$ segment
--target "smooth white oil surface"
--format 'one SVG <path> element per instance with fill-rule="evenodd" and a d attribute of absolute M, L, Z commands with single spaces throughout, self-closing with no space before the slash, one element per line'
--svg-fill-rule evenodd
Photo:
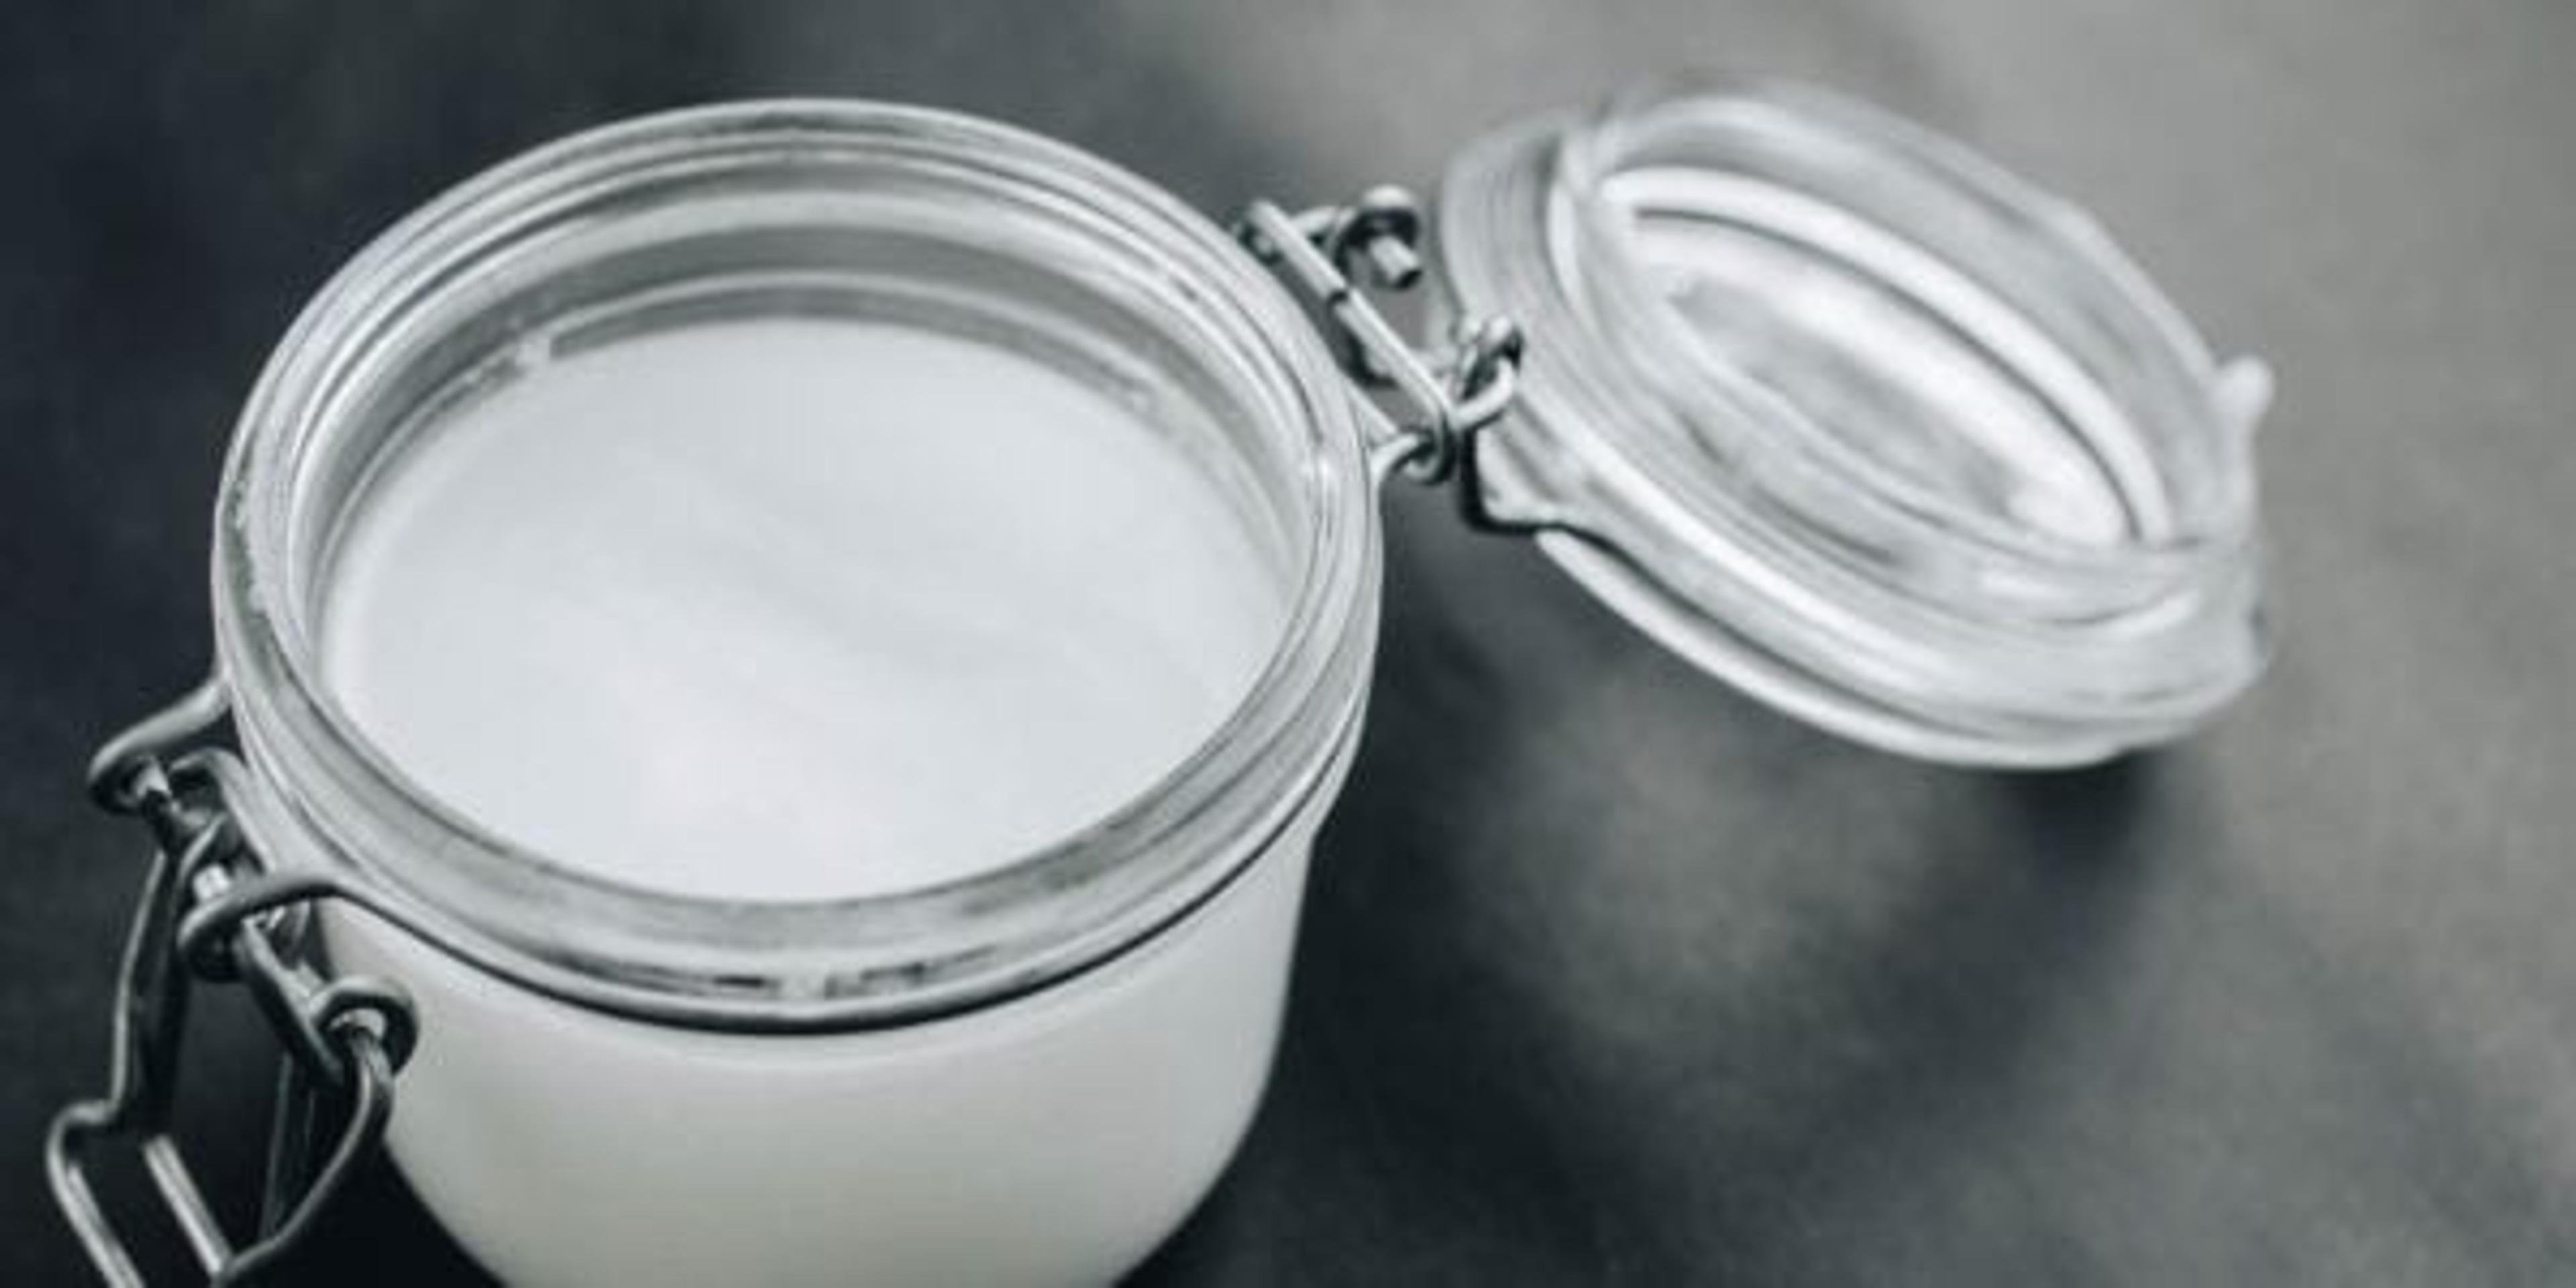
<path fill-rule="evenodd" d="M 1136 796 L 1200 747 L 1248 691 L 1283 627 L 1285 589 L 1226 495 L 1135 409 L 1047 365 L 983 343 L 885 323 L 765 319 L 700 326 L 623 341 L 540 365 L 422 429 L 360 500 L 330 568 L 322 633 L 325 677 L 354 720 L 402 773 L 468 818 L 551 859 L 675 893 L 756 899 L 844 897 L 911 888 L 972 874 L 1074 833 Z"/>

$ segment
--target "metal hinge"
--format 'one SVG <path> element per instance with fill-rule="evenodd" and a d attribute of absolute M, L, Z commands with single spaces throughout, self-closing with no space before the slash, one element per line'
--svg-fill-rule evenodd
<path fill-rule="evenodd" d="M 1462 519 L 1478 530 L 1512 535 L 1554 530 L 1567 526 L 1551 514 L 1499 512 L 1487 488 L 1481 461 L 1482 436 L 1509 411 L 1518 395 L 1524 350 L 1522 330 L 1511 318 L 1461 318 L 1450 329 L 1448 348 L 1424 354 L 1403 340 L 1359 285 L 1363 264 L 1368 284 L 1391 293 L 1410 289 L 1421 281 L 1423 218 L 1418 201 L 1400 188 L 1378 187 L 1346 205 L 1323 206 L 1292 214 L 1265 200 L 1251 203 L 1234 226 L 1238 240 L 1288 285 L 1304 304 L 1346 373 L 1366 388 L 1391 391 L 1399 405 L 1392 411 L 1394 433 L 1376 446 L 1374 463 L 1382 475 L 1399 470 L 1423 484 L 1453 483 Z"/>

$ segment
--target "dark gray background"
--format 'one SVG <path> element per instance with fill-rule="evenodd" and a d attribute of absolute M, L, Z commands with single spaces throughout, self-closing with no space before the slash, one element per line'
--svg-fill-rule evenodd
<path fill-rule="evenodd" d="M 1462 535 L 1435 497 L 1394 497 L 1388 617 L 1374 724 L 1316 873 L 1289 1029 L 1269 1104 L 1230 1178 L 1144 1276 L 1148 1282 L 2543 1282 L 2576 1272 L 2576 789 L 2576 464 L 2576 8 L 2558 0 L 1579 4 L 1462 2 L 1378 7 L 284 5 L 9 7 L 0 17 L 0 112 L 10 144 L 0 210 L 0 996 L 0 1281 L 56 1283 L 78 1265 L 43 1201 L 36 1147 L 45 1114 L 101 1079 L 112 941 L 139 866 L 134 835 L 84 810 L 77 774 L 93 741 L 191 681 L 206 661 L 205 517 L 231 415 L 300 300 L 373 231 L 453 180 L 546 137 L 652 107 L 791 90 L 921 100 L 1006 117 L 1100 150 L 1219 212 L 1258 192 L 1317 200 L 1383 177 L 1427 183 L 1446 150 L 1506 115 L 1598 96 L 1633 74 L 1687 64 L 1815 77 L 1928 119 L 2094 208 L 2221 345 L 2273 359 L 2283 395 L 2262 442 L 2282 648 L 2271 676 L 2223 725 L 2171 751 L 2090 773 L 2009 778 L 1922 767 L 1832 742 L 1748 704 L 1637 638 L 1524 547 Z M 315 1281 L 440 1280 L 469 1272 L 388 1173 L 372 1174 L 306 1268 Z M 246 1177 L 262 1092 L 259 1047 L 236 1021 L 210 1026 L 192 1130 L 211 1171 Z"/>

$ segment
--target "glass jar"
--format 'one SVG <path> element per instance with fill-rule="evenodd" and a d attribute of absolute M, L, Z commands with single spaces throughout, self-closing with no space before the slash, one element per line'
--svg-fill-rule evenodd
<path fill-rule="evenodd" d="M 1466 152 L 1446 182 L 1436 344 L 1408 348 L 1352 278 L 1398 287 L 1415 276 L 1419 214 L 1390 193 L 1296 216 L 1260 203 L 1231 237 L 1147 182 L 1036 135 L 944 113 L 864 103 L 745 103 L 656 116 L 553 143 L 466 184 L 388 231 L 325 287 L 279 348 L 242 417 L 221 489 L 215 542 L 216 680 L 101 753 L 101 798 L 154 822 L 167 872 L 139 915 L 126 981 L 144 1017 L 197 976 L 242 977 L 269 1003 L 336 1142 L 263 1242 L 238 1251 L 179 1203 L 209 1265 L 281 1252 L 378 1130 L 431 1212 L 510 1282 L 900 1281 L 1097 1282 L 1127 1270 L 1177 1224 L 1220 1171 L 1256 1105 L 1277 1033 L 1310 841 L 1347 768 L 1365 704 L 1377 618 L 1381 480 L 1453 481 L 1470 523 L 1530 535 L 1609 605 L 1715 674 L 1833 729 L 1906 752 L 1980 763 L 2067 763 L 2176 734 L 2212 713 L 2260 668 L 2250 430 L 2260 376 L 2223 376 L 2184 324 L 2087 224 L 1951 145 L 1844 101 L 1789 87 L 1694 84 L 1505 130 Z M 1111 389 L 1204 471 L 1280 576 L 1284 623 L 1257 680 L 1205 742 L 1102 820 L 1000 865 L 927 886 L 830 899 L 730 899 L 621 882 L 529 848 L 425 789 L 353 719 L 317 656 L 337 545 L 377 478 L 440 411 L 573 355 L 765 316 L 844 318 L 965 335 Z M 84 1137 L 166 1127 L 122 1092 L 56 1125 L 54 1184 L 103 1265 L 121 1253 L 78 1168 Z M 240 751 L 181 747 L 229 708 Z M 1487 438 L 1517 392 L 1529 416 Z"/>

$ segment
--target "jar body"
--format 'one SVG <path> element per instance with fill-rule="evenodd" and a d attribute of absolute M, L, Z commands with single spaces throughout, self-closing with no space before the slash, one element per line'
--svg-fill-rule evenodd
<path fill-rule="evenodd" d="M 216 521 L 217 654 L 249 772 L 228 804 L 265 866 L 322 892 L 320 948 L 335 972 L 382 976 L 410 992 L 420 1031 L 388 1127 L 393 1155 L 426 1205 L 473 1255 L 510 1283 L 1081 1283 L 1115 1278 L 1176 1227 L 1222 1169 L 1256 1107 L 1277 1036 L 1308 852 L 1356 744 L 1377 620 L 1380 533 L 1352 394 L 1290 301 L 1230 237 L 1159 190 L 1058 144 L 965 118 L 865 104 L 749 103 L 653 118 L 570 139 L 488 173 L 397 225 L 325 288 L 280 348 L 242 420 Z M 565 356 L 716 319 L 829 318 L 945 330 L 1009 349 L 1111 392 L 1214 480 L 1290 587 L 1279 644 L 1232 714 L 1160 780 L 1106 816 L 999 867 L 917 887 L 811 900 L 679 893 L 565 865 L 425 790 L 358 725 L 319 659 L 337 548 L 383 470 L 438 414 Z M 755 826 L 708 849 L 708 863 L 763 840 Z"/>
<path fill-rule="evenodd" d="M 1211 902 L 1118 959 L 1031 995 L 942 1020 L 858 1033 L 766 1035 L 686 1031 L 584 1010 L 494 981 L 359 913 L 328 916 L 324 933 L 334 967 L 396 978 L 412 992 L 426 1038 L 404 1077 L 389 1141 L 396 1162 L 431 1213 L 488 1269 L 511 1284 L 1104 1284 L 1131 1268 L 1180 1223 L 1217 1177 L 1255 1111 L 1278 1033 L 1318 797 L 1304 817 Z"/>

